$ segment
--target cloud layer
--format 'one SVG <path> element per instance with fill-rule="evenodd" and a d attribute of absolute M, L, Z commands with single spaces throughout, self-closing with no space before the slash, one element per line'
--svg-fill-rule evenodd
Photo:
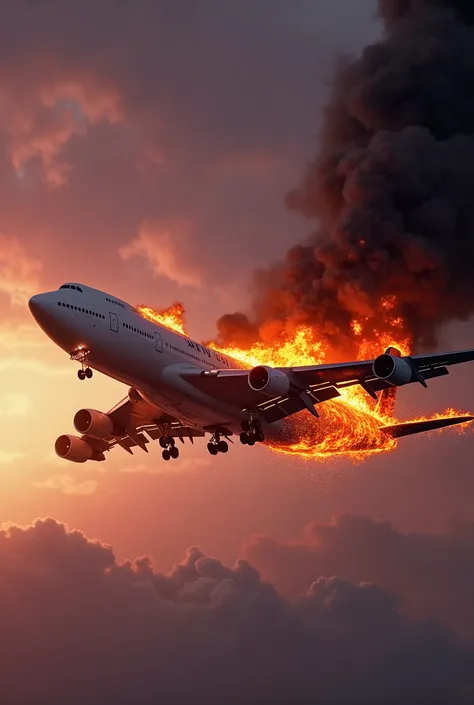
<path fill-rule="evenodd" d="M 232 705 L 300 705 L 316 701 L 337 705 L 350 702 L 429 705 L 461 702 L 471 682 L 472 654 L 456 645 L 447 632 L 432 622 L 415 621 L 401 615 L 393 598 L 372 583 L 353 584 L 336 577 L 317 578 L 302 597 L 289 603 L 245 561 L 238 561 L 232 569 L 192 548 L 184 560 L 168 574 L 156 573 L 147 557 L 119 565 L 110 547 L 87 538 L 50 518 L 26 527 L 10 526 L 0 533 L 0 613 L 2 624 L 0 671 L 5 701 L 17 705 L 48 701 L 49 705 L 110 702 L 146 704 L 161 701 L 171 705 L 183 705 L 196 698 L 211 705 L 225 703 Z"/>
<path fill-rule="evenodd" d="M 267 537 L 254 537 L 247 546 L 246 554 L 252 563 L 286 595 L 297 595 L 317 575 L 337 575 L 356 583 L 363 580 L 372 580 L 383 589 L 399 597 L 404 612 L 418 618 L 438 618 L 460 634 L 474 639 L 474 610 L 471 596 L 474 589 L 474 524 L 456 526 L 447 534 L 401 533 L 388 522 L 378 522 L 366 516 L 339 513 L 331 522 L 313 522 L 308 525 L 299 539 L 289 542 L 279 542 Z"/>

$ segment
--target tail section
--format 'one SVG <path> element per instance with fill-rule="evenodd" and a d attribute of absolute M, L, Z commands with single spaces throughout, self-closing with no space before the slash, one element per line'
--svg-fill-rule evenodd
<path fill-rule="evenodd" d="M 470 422 L 474 420 L 474 416 L 466 415 L 467 416 L 450 417 L 427 420 L 404 422 L 380 427 L 380 430 L 393 438 L 399 438 L 442 428 L 458 424 Z"/>

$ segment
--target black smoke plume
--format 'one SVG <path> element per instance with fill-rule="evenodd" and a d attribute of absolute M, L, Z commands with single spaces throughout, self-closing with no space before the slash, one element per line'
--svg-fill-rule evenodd
<path fill-rule="evenodd" d="M 351 320 L 362 320 L 366 336 L 382 330 L 390 331 L 394 320 L 402 321 L 418 349 L 435 344 L 440 327 L 448 321 L 468 318 L 474 311 L 474 53 L 474 3 L 470 0 L 379 0 L 379 11 L 384 27 L 383 39 L 365 48 L 358 59 L 340 62 L 325 113 L 316 157 L 309 165 L 302 185 L 287 195 L 287 206 L 318 223 L 307 243 L 297 245 L 288 252 L 284 261 L 255 276 L 255 293 L 252 320 L 228 313 L 217 323 L 221 342 L 247 343 L 257 329 L 261 339 L 292 329 L 298 323 L 310 324 L 334 346 L 347 345 L 352 337 Z"/>

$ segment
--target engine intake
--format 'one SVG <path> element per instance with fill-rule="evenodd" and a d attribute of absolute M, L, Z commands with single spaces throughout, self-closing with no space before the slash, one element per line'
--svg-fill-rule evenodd
<path fill-rule="evenodd" d="M 114 425 L 112 420 L 108 415 L 93 409 L 81 409 L 75 414 L 73 423 L 76 430 L 82 434 L 87 434 L 95 438 L 103 439 L 113 434 Z"/>
<path fill-rule="evenodd" d="M 385 353 L 375 358 L 373 365 L 373 372 L 375 376 L 382 380 L 384 380 L 395 386 L 401 386 L 411 381 L 413 373 L 411 366 L 402 358 Z"/>
<path fill-rule="evenodd" d="M 290 389 L 291 384 L 287 375 L 279 370 L 274 369 L 268 366 L 257 366 L 250 371 L 248 377 L 248 384 L 252 390 L 264 393 L 271 397 L 284 396 Z"/>
<path fill-rule="evenodd" d="M 133 404 L 143 401 L 143 399 L 139 392 L 134 388 L 129 388 L 128 393 L 128 397 L 130 402 Z"/>
<path fill-rule="evenodd" d="M 88 460 L 104 460 L 105 458 L 103 454 L 95 450 L 84 440 L 72 435 L 62 435 L 55 441 L 55 453 L 61 458 L 74 462 L 80 463 L 85 462 Z"/>

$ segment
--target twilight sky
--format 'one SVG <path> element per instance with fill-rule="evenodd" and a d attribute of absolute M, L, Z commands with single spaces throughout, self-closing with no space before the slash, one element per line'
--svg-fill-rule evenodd
<path fill-rule="evenodd" d="M 465 666 L 473 653 L 458 655 L 457 635 L 474 639 L 473 588 L 474 475 L 472 430 L 403 440 L 396 452 L 355 465 L 343 460 L 320 464 L 292 460 L 264 449 L 232 446 L 228 455 L 211 458 L 202 443 L 183 448 L 179 461 L 164 465 L 157 444 L 147 456 L 113 451 L 105 463 L 79 466 L 57 459 L 52 448 L 58 434 L 71 432 L 74 412 L 84 406 L 107 411 L 126 393 L 121 385 L 96 374 L 91 382 L 78 382 L 75 365 L 35 327 L 25 304 L 31 294 L 56 288 L 65 281 L 82 281 L 130 301 L 162 308 L 179 299 L 185 304 L 189 332 L 199 340 L 211 337 L 220 314 L 249 307 L 251 275 L 310 234 L 311 224 L 285 207 L 285 193 L 299 184 L 313 154 L 334 67 L 340 55 L 355 55 L 381 35 L 375 0 L 100 0 L 18 0 L 0 5 L 0 417 L 0 521 L 22 525 L 53 516 L 27 529 L 11 528 L 0 534 L 0 611 L 8 614 L 11 664 L 41 615 L 52 613 L 53 642 L 34 674 L 52 704 L 83 702 L 88 691 L 64 699 L 75 672 L 70 663 L 53 693 L 41 679 L 81 624 L 78 615 L 100 615 L 86 638 L 121 659 L 130 663 L 129 678 L 144 678 L 136 703 L 147 704 L 154 665 L 144 648 L 177 655 L 210 703 L 226 701 L 226 688 L 241 676 L 237 664 L 245 640 L 255 641 L 256 677 L 248 653 L 241 672 L 255 688 L 231 693 L 236 703 L 269 703 L 266 683 L 276 663 L 286 663 L 285 643 L 296 642 L 282 703 L 301 703 L 309 692 L 327 693 L 326 703 L 340 704 L 350 695 L 330 672 L 336 656 L 366 703 L 385 701 L 402 675 L 398 704 L 415 694 L 418 703 L 455 702 L 460 686 L 469 697 Z M 402 390 L 397 409 L 400 417 L 454 408 L 471 411 L 474 370 L 465 366 L 428 388 Z M 471 321 L 448 325 L 441 333 L 439 349 L 474 346 Z M 185 686 L 177 690 L 165 663 L 160 674 L 170 704 L 190 701 Z M 205 676 L 205 663 L 194 653 L 205 638 L 213 658 L 222 659 L 219 677 Z M 96 674 L 93 655 L 85 667 L 89 679 L 97 678 L 100 695 L 115 677 L 109 664 Z M 340 645 L 366 637 L 367 663 L 357 665 L 349 648 L 340 656 Z M 424 651 L 417 682 L 409 657 L 396 663 L 399 646 L 415 660 Z M 303 665 L 323 653 L 325 666 L 309 677 Z M 237 640 L 225 650 L 218 633 L 227 624 Z M 229 569 L 237 558 L 247 559 L 274 587 L 262 583 L 246 562 Z M 274 623 L 274 649 L 266 661 L 260 655 L 273 641 L 264 631 Z M 394 670 L 377 663 L 381 641 Z M 9 687 L 14 688 L 29 660 L 10 675 Z M 145 554 L 154 563 L 123 564 Z M 189 617 L 189 605 L 201 605 L 204 614 Z M 26 684 L 15 702 L 31 702 Z M 402 6 L 403 2 L 381 0 L 385 8 Z M 73 616 L 64 630 L 60 611 Z M 68 533 L 59 522 L 85 533 Z M 443 671 L 436 683 L 428 676 Z M 32 643 L 44 649 L 40 636 Z"/>

